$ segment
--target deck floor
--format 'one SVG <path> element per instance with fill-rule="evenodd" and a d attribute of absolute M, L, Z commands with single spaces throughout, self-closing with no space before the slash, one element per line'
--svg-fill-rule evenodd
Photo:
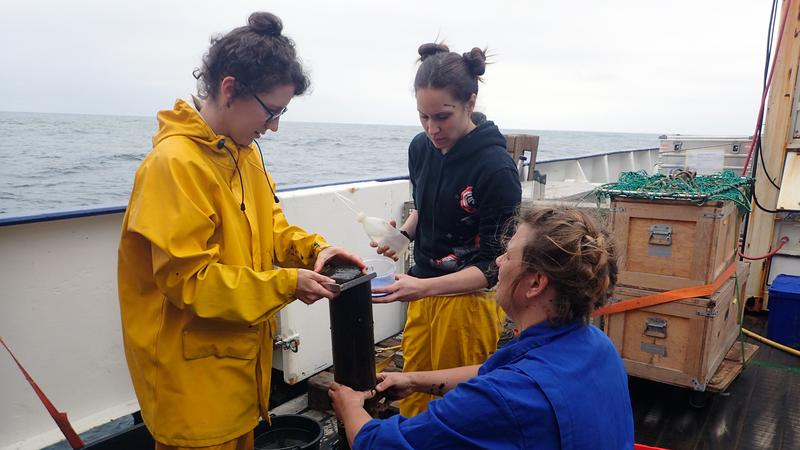
<path fill-rule="evenodd" d="M 761 450 L 800 449 L 800 359 L 748 338 L 747 342 L 759 345 L 760 349 L 745 369 L 733 382 L 726 392 L 708 395 L 707 404 L 701 408 L 690 406 L 690 398 L 698 395 L 685 389 L 631 377 L 629 384 L 634 415 L 635 438 L 638 443 L 677 450 L 702 449 L 756 449 Z M 745 320 L 745 328 L 762 335 L 766 334 L 766 315 L 748 315 Z"/>

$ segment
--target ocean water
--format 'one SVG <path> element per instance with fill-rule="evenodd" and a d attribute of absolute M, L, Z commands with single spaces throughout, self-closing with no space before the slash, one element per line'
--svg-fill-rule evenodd
<path fill-rule="evenodd" d="M 156 117 L 144 117 L 0 112 L 0 217 L 126 204 L 132 186 L 135 170 L 151 148 L 151 139 L 157 127 Z M 419 126 L 370 125 L 292 122 L 281 120 L 279 133 L 269 133 L 260 140 L 268 169 L 281 188 L 287 186 L 407 175 L 407 146 L 414 135 L 422 130 Z M 620 150 L 658 147 L 659 142 L 657 134 L 609 133 L 566 131 L 504 129 L 503 133 L 528 133 L 540 136 L 538 161 Z"/>

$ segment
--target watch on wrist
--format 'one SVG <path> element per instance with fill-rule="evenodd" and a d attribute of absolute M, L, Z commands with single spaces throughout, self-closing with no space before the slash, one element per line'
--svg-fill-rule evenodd
<path fill-rule="evenodd" d="M 413 241 L 413 239 L 409 234 L 408 232 L 404 230 L 400 230 L 400 233 L 403 235 L 411 242 Z"/>

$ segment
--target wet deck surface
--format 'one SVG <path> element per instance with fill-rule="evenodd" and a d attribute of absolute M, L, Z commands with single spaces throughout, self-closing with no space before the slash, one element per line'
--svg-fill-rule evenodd
<path fill-rule="evenodd" d="M 707 404 L 700 408 L 692 407 L 689 400 L 704 400 L 689 390 L 631 377 L 630 385 L 636 442 L 644 444 L 678 450 L 685 449 L 800 449 L 800 359 L 748 338 L 747 342 L 759 345 L 760 349 L 745 369 L 733 382 L 726 392 L 708 395 Z M 766 315 L 746 315 L 745 328 L 762 335 L 766 335 Z"/>

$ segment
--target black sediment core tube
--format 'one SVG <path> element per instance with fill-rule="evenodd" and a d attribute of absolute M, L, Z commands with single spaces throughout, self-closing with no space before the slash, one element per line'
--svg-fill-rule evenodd
<path fill-rule="evenodd" d="M 329 302 L 333 359 L 334 365 L 334 381 L 358 391 L 367 391 L 373 389 L 376 384 L 374 344 L 374 327 L 372 309 L 371 276 L 362 274 L 360 270 L 353 266 L 326 268 L 323 273 L 332 278 L 342 287 L 340 294 Z M 344 428 L 339 422 L 340 448 L 347 448 L 347 441 Z M 374 417 L 376 401 L 368 400 L 364 407 Z"/>

